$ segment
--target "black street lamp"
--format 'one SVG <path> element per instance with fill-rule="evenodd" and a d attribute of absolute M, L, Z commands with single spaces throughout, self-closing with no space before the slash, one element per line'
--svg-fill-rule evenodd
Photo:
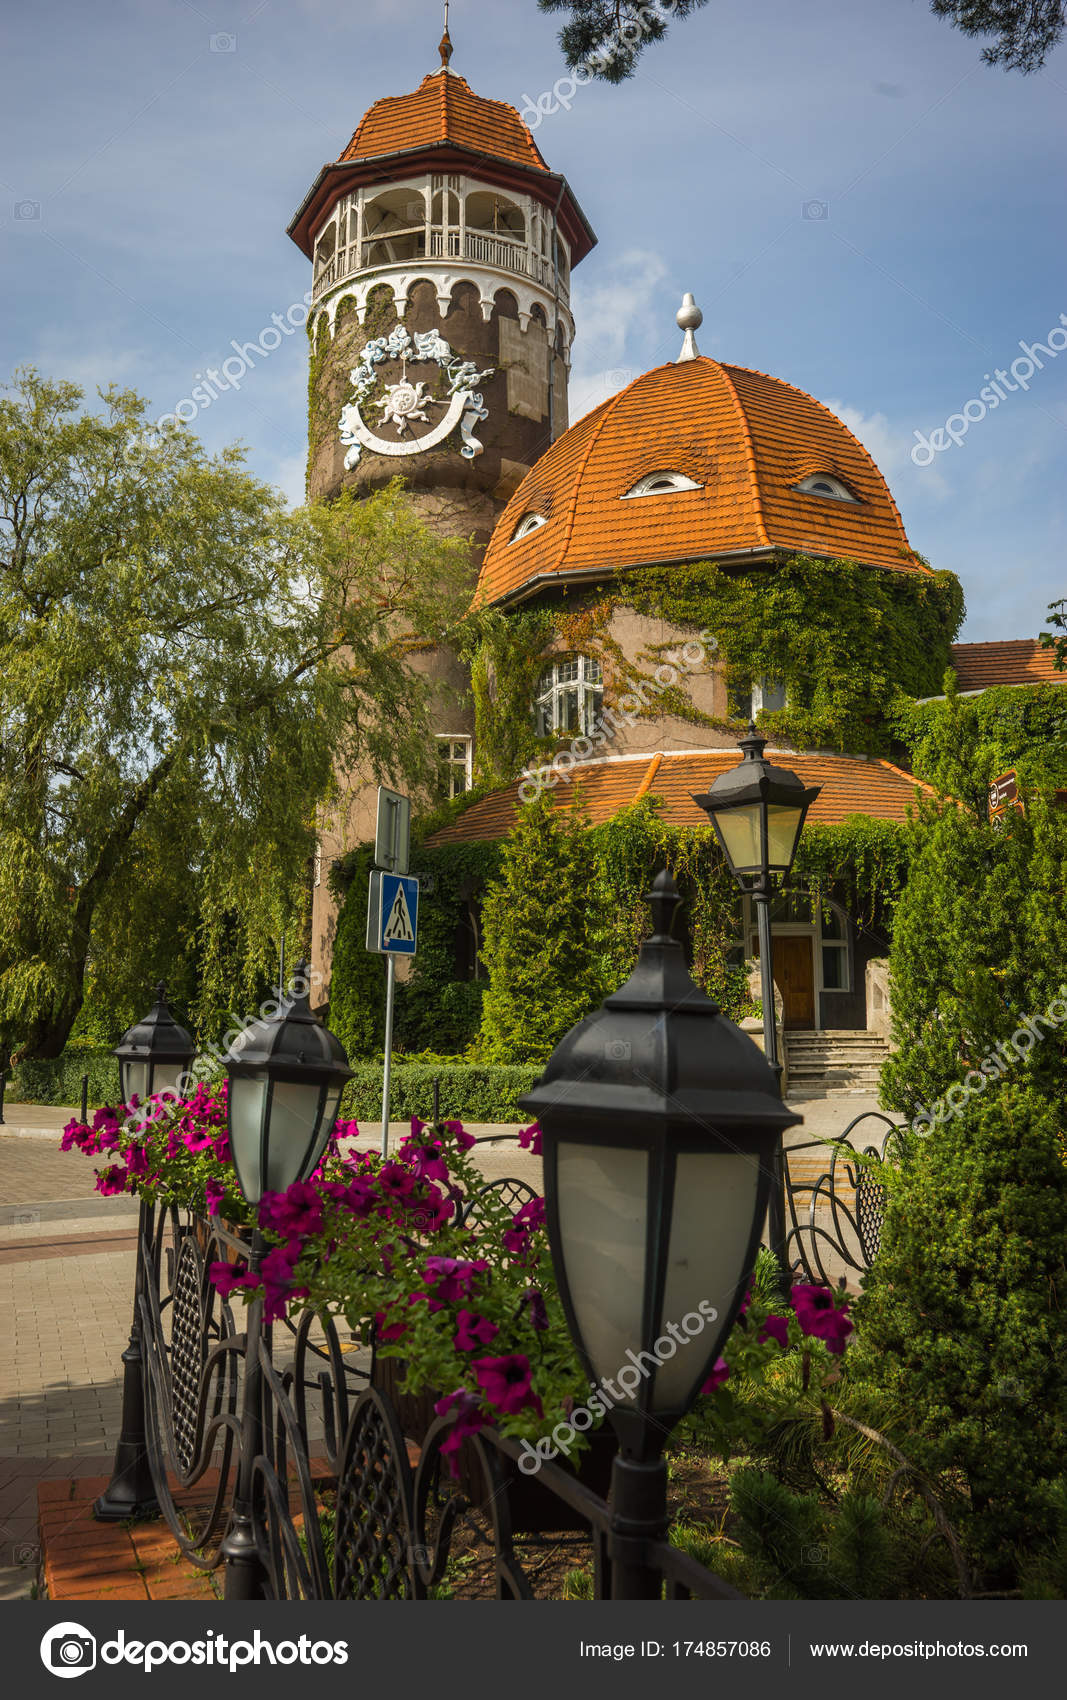
<path fill-rule="evenodd" d="M 310 965 L 302 961 L 296 964 L 295 983 L 304 989 L 286 1001 L 274 1016 L 252 1022 L 230 1049 L 228 1073 L 228 1127 L 231 1156 L 246 1201 L 255 1208 L 266 1191 L 284 1191 L 296 1181 L 307 1179 L 318 1164 L 336 1121 L 342 1089 L 353 1073 L 341 1042 L 309 1009 Z M 246 1601 L 265 1597 L 266 1571 L 255 1536 L 255 1496 L 260 1490 L 255 1465 L 263 1449 L 263 1373 L 270 1360 L 269 1332 L 264 1329 L 262 1299 L 251 1301 L 247 1320 L 241 1443 L 230 1526 L 220 1549 L 226 1563 L 225 1598 Z M 248 1264 L 256 1272 L 263 1254 L 263 1239 L 257 1227 L 252 1234 Z"/>
<path fill-rule="evenodd" d="M 151 1211 L 142 1198 L 140 1205 L 134 1305 L 129 1341 L 123 1355 L 123 1389 L 121 1427 L 109 1486 L 93 1505 L 97 1520 L 118 1521 L 157 1514 L 159 1509 L 149 1465 L 144 1415 L 144 1372 L 140 1304 L 144 1281 L 145 1241 L 150 1229 Z M 156 1001 L 149 1013 L 125 1033 L 114 1051 L 119 1063 L 121 1099 L 125 1107 L 136 1097 L 141 1105 L 154 1095 L 165 1093 L 177 1098 L 196 1054 L 190 1034 L 176 1022 L 166 1003 L 164 982 L 156 987 Z"/>
<path fill-rule="evenodd" d="M 113 1052 L 119 1061 L 121 1095 L 124 1104 L 129 1105 L 135 1095 L 142 1104 L 155 1094 L 165 1093 L 177 1097 L 196 1054 L 196 1048 L 188 1032 L 176 1022 L 167 1004 L 165 983 L 160 981 L 156 988 L 156 1002 L 146 1016 L 129 1028 Z"/>
<path fill-rule="evenodd" d="M 704 795 L 693 794 L 693 800 L 708 814 L 725 857 L 742 891 L 752 898 L 756 906 L 760 957 L 765 1055 L 780 1082 L 781 1072 L 775 1016 L 772 937 L 769 913 L 774 876 L 784 880 L 790 872 L 807 813 L 822 787 L 806 788 L 800 778 L 790 770 L 774 766 L 763 757 L 767 741 L 758 734 L 754 721 L 740 745 L 744 757 L 736 767 L 719 776 Z M 779 1148 L 769 1214 L 769 1237 L 785 1279 L 785 1220 L 783 1159 Z"/>
<path fill-rule="evenodd" d="M 228 1073 L 228 1118 L 231 1153 L 241 1190 L 247 1201 L 255 1207 L 265 1191 L 283 1191 L 296 1180 L 307 1178 L 316 1167 L 336 1120 L 342 1089 L 352 1074 L 343 1045 L 309 1009 L 309 965 L 304 961 L 296 965 L 295 981 L 305 989 L 286 1002 L 276 1015 L 252 1022 L 230 1049 Z"/>
<path fill-rule="evenodd" d="M 562 1299 L 572 1334 L 621 1442 L 612 1477 L 612 1597 L 658 1598 L 662 1577 L 646 1560 L 646 1542 L 663 1538 L 666 1528 L 665 1439 L 695 1399 L 736 1317 L 757 1251 L 780 1133 L 802 1119 L 783 1105 L 772 1069 L 755 1044 L 692 982 L 681 945 L 669 935 L 679 897 L 673 879 L 662 871 L 651 893 L 654 927 L 629 981 L 560 1041 L 538 1083 L 519 1103 L 542 1124 L 547 1225 Z"/>

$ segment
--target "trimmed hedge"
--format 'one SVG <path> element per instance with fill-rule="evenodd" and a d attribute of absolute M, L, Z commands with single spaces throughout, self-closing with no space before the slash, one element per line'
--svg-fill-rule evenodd
<path fill-rule="evenodd" d="M 506 1065 L 395 1063 L 392 1071 L 390 1114 L 391 1120 L 406 1120 L 413 1115 L 428 1121 L 432 1115 L 435 1078 L 440 1082 L 440 1111 L 443 1118 L 486 1123 L 511 1123 L 526 1120 L 516 1101 L 519 1095 L 530 1089 L 543 1071 L 543 1065 Z M 382 1070 L 381 1062 L 359 1062 L 342 1098 L 342 1115 L 362 1121 L 377 1121 L 381 1116 Z"/>
<path fill-rule="evenodd" d="M 539 1079 L 543 1065 L 485 1065 L 454 1063 L 394 1063 L 391 1080 L 391 1119 L 404 1120 L 415 1115 L 426 1121 L 432 1114 L 434 1080 L 440 1080 L 440 1111 L 444 1118 L 491 1123 L 523 1121 L 516 1099 Z M 79 1106 L 82 1076 L 88 1072 L 90 1109 L 118 1101 L 118 1065 L 110 1050 L 68 1047 L 58 1059 L 25 1061 L 18 1068 L 8 1086 L 9 1101 Z M 342 1115 L 370 1122 L 381 1117 L 382 1062 L 359 1061 L 342 1100 Z"/>
<path fill-rule="evenodd" d="M 91 1109 L 116 1103 L 119 1096 L 118 1063 L 112 1052 L 105 1048 L 68 1046 L 58 1058 L 49 1060 L 27 1059 L 18 1064 L 8 1082 L 7 1096 L 10 1101 L 62 1106 L 80 1106 L 82 1077 L 89 1075 L 89 1104 Z"/>

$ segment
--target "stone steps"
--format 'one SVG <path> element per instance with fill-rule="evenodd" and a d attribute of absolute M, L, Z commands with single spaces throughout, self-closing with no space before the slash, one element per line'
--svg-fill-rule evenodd
<path fill-rule="evenodd" d="M 785 1034 L 790 1089 L 876 1094 L 882 1065 L 888 1054 L 888 1041 L 870 1033 L 794 1033 Z"/>

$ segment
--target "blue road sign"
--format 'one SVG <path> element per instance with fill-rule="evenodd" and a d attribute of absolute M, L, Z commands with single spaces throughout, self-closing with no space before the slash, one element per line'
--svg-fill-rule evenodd
<path fill-rule="evenodd" d="M 412 877 L 382 872 L 380 876 L 381 886 L 378 949 L 381 953 L 415 955 L 417 947 L 418 900 L 419 892 L 418 880 Z"/>

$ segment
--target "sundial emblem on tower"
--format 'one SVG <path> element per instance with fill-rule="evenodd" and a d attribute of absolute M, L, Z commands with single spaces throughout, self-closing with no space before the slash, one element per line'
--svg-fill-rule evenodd
<path fill-rule="evenodd" d="M 474 427 L 489 416 L 478 386 L 495 373 L 492 367 L 479 371 L 475 363 L 457 356 L 437 331 L 416 332 L 413 338 L 404 326 L 396 326 L 387 338 L 373 339 L 363 347 L 361 363 L 350 374 L 355 399 L 344 406 L 339 421 L 340 441 L 348 449 L 343 466 L 350 471 L 358 462 L 364 449 L 386 456 L 409 456 L 440 446 L 459 426 L 461 457 L 471 460 L 483 451 L 484 444 L 474 435 Z M 412 379 L 408 374 L 408 364 L 430 368 L 430 377 Z M 379 416 L 373 429 L 364 415 L 376 411 Z M 443 384 L 435 382 L 433 367 L 444 379 Z M 387 368 L 400 371 L 388 382 Z M 389 428 L 390 436 L 379 434 Z"/>

